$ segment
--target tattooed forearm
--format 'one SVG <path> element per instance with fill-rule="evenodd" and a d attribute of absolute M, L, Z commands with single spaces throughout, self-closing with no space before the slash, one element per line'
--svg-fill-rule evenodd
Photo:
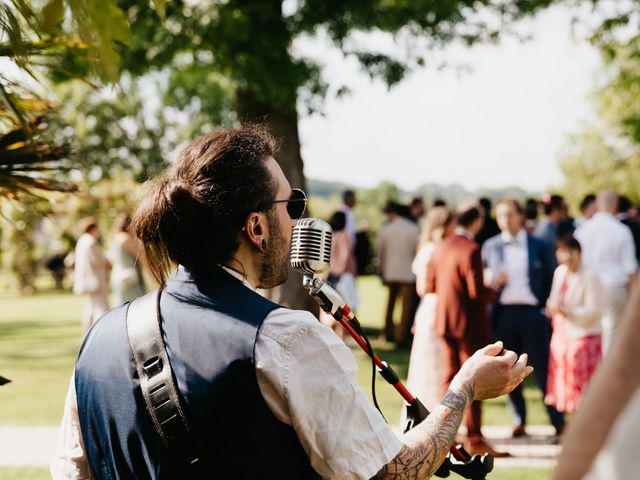
<path fill-rule="evenodd" d="M 374 475 L 370 480 L 384 480 L 386 476 L 387 470 L 387 465 L 383 466 L 381 470 Z"/>
<path fill-rule="evenodd" d="M 457 391 L 449 390 L 440 404 L 431 413 L 426 420 L 410 431 L 406 433 L 403 439 L 404 445 L 398 455 L 377 474 L 373 479 L 421 479 L 431 477 L 441 464 L 455 438 L 456 433 L 465 412 L 475 395 L 472 388 L 469 384 L 465 384 Z"/>

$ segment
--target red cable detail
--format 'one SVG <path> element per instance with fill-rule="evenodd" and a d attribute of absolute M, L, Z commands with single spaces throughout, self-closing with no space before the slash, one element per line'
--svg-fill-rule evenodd
<path fill-rule="evenodd" d="M 338 307 L 338 311 L 334 317 L 353 338 L 369 357 L 373 359 L 376 365 L 381 369 L 386 367 L 375 353 L 369 350 L 367 344 L 362 338 L 348 322 L 349 314 L 353 315 L 351 309 L 346 305 Z M 392 385 L 407 403 L 411 404 L 415 399 L 415 398 L 400 381 Z M 465 452 L 460 450 L 455 444 L 450 447 L 450 453 L 458 460 L 464 462 L 470 461 L 471 457 L 465 454 Z"/>

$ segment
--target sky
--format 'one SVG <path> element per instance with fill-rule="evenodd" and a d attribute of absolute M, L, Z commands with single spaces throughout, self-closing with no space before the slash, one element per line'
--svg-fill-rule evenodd
<path fill-rule="evenodd" d="M 386 179 L 405 189 L 412 189 L 424 183 L 461 184 L 468 188 L 516 186 L 541 191 L 562 183 L 562 175 L 557 165 L 557 154 L 568 134 L 575 131 L 595 113 L 590 94 L 596 86 L 601 62 L 597 51 L 584 40 L 579 40 L 571 28 L 571 13 L 563 7 L 554 7 L 516 26 L 518 32 L 532 35 L 532 39 L 523 43 L 513 37 L 504 37 L 498 45 L 485 45 L 468 48 L 453 46 L 433 54 L 436 63 L 443 59 L 454 65 L 463 65 L 470 70 L 461 72 L 453 67 L 442 70 L 427 67 L 412 74 L 397 86 L 391 89 L 361 73 L 354 61 L 347 61 L 324 41 L 304 41 L 296 46 L 301 52 L 314 51 L 324 61 L 326 78 L 336 85 L 346 83 L 352 90 L 352 94 L 339 100 L 327 98 L 323 115 L 303 116 L 300 121 L 300 132 L 306 177 L 315 179 L 343 181 L 359 187 L 371 187 Z"/>

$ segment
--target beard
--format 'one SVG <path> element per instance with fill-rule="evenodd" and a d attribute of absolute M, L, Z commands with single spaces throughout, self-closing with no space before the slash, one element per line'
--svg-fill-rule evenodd
<path fill-rule="evenodd" d="M 263 257 L 258 266 L 259 278 L 259 288 L 267 289 L 277 286 L 285 282 L 288 277 L 288 271 L 289 245 L 284 236 L 281 232 L 280 223 L 276 215 L 270 209 L 267 213 L 267 218 L 269 222 L 269 242 Z"/>

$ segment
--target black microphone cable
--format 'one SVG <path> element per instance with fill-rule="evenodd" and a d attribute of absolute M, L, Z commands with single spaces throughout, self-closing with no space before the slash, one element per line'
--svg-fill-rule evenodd
<path fill-rule="evenodd" d="M 376 389 L 377 367 L 373 355 L 369 355 L 371 361 L 372 369 L 371 391 L 372 399 L 373 403 L 375 407 L 379 412 L 387 424 L 388 422 L 378 403 L 376 393 Z M 358 334 L 365 342 L 369 353 L 374 353 L 368 337 L 355 317 L 354 317 L 353 321 L 348 321 L 354 328 L 354 329 Z"/>

